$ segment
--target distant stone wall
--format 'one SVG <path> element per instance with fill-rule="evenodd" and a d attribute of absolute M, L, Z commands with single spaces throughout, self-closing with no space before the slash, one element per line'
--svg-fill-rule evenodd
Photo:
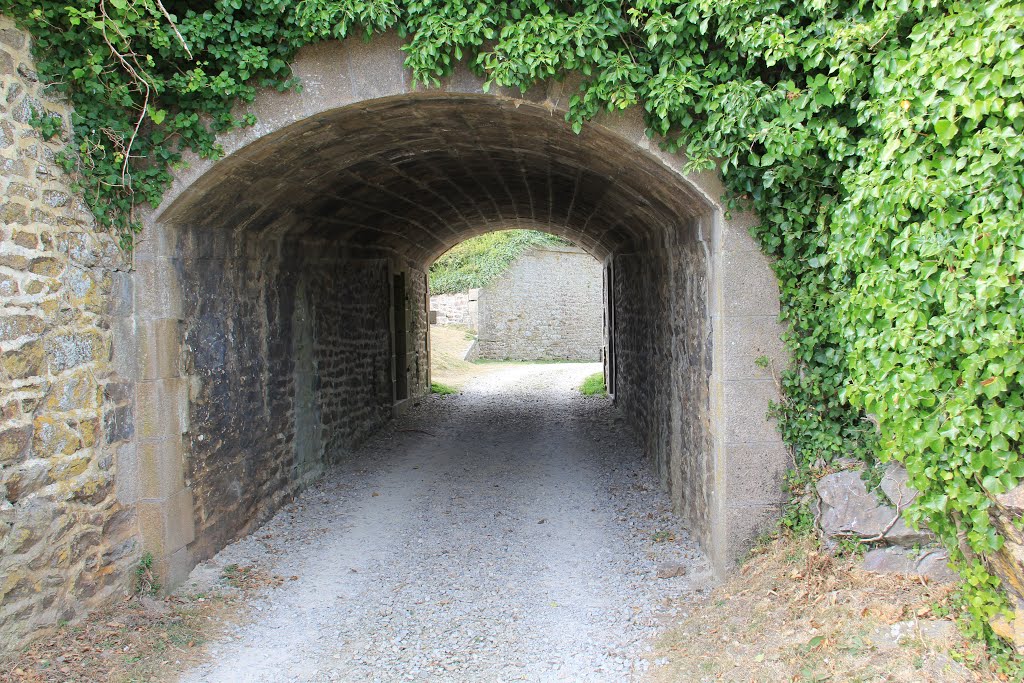
<path fill-rule="evenodd" d="M 478 322 L 478 305 L 479 289 L 472 289 L 467 292 L 434 295 L 430 297 L 430 309 L 437 312 L 436 324 L 447 325 L 461 325 L 476 330 Z"/>
<path fill-rule="evenodd" d="M 526 252 L 500 277 L 480 291 L 478 340 L 476 346 L 477 357 L 489 359 L 597 361 L 601 359 L 603 336 L 602 266 L 597 260 L 578 248 L 553 246 L 532 249 Z"/>
<path fill-rule="evenodd" d="M 95 233 L 90 211 L 70 189 L 70 182 L 53 160 L 69 139 L 69 108 L 47 95 L 36 78 L 27 36 L 0 15 L 0 436 L 0 654 L 60 620 L 72 619 L 126 587 L 139 550 L 135 540 L 135 511 L 119 503 L 113 487 L 119 451 L 134 432 L 132 404 L 133 386 L 115 370 L 125 360 L 112 332 L 131 306 L 132 288 L 124 257 L 113 239 Z M 66 130 L 60 138 L 47 142 L 27 123 L 33 110 L 63 116 Z"/>

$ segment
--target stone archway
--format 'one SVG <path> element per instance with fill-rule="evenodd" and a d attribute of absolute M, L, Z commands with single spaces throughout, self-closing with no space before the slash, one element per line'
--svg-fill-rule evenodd
<path fill-rule="evenodd" d="M 637 113 L 603 116 L 575 136 L 563 121 L 573 83 L 550 83 L 522 95 L 497 89 L 484 94 L 481 80 L 461 70 L 437 89 L 413 88 L 395 35 L 369 42 L 326 43 L 300 51 L 293 68 L 304 84 L 301 94 L 262 93 L 250 107 L 260 123 L 223 138 L 227 156 L 218 162 L 194 160 L 147 222 L 136 251 L 136 458 L 123 476 L 138 476 L 140 535 L 172 586 L 196 563 L 263 520 L 334 457 L 387 419 L 396 403 L 395 310 L 405 311 L 407 333 L 406 394 L 414 397 L 430 387 L 425 362 L 426 266 L 448 247 L 472 235 L 503 227 L 537 227 L 569 237 L 607 265 L 614 318 L 616 399 L 642 440 L 676 506 L 722 572 L 778 512 L 788 455 L 765 412 L 777 393 L 771 374 L 753 363 L 764 354 L 782 362 L 777 285 L 769 264 L 747 232 L 753 216 L 726 216 L 718 199 L 723 191 L 714 174 L 683 175 L 683 158 L 665 153 L 647 138 Z"/>

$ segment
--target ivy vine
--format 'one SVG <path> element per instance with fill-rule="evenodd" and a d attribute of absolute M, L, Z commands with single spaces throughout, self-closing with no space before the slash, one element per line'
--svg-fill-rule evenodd
<path fill-rule="evenodd" d="M 719 166 L 734 205 L 750 205 L 763 219 L 755 234 L 776 263 L 794 368 L 782 376 L 785 399 L 776 409 L 782 433 L 804 469 L 845 456 L 903 462 L 921 495 L 909 514 L 941 536 L 967 579 L 968 603 L 979 632 L 1006 604 L 985 560 L 1003 544 L 988 515 L 994 497 L 1024 479 L 1021 279 L 1024 275 L 1024 233 L 1021 222 L 1024 187 L 1024 3 L 1011 0 L 710 0 L 456 1 L 446 0 L 252 0 L 82 0 L 73 7 L 56 0 L 0 0 L 0 10 L 34 34 L 40 73 L 73 103 L 74 144 L 60 157 L 65 169 L 76 174 L 99 223 L 127 237 L 138 228 L 136 206 L 158 203 L 186 149 L 208 158 L 221 154 L 217 134 L 254 122 L 235 113 L 262 88 L 296 88 L 288 63 L 303 44 L 394 29 L 406 38 L 407 63 L 419 82 L 435 83 L 461 61 L 493 84 L 521 88 L 574 71 L 585 77 L 567 116 L 577 132 L 598 111 L 640 106 L 650 132 L 671 149 L 685 149 L 692 169 Z"/>

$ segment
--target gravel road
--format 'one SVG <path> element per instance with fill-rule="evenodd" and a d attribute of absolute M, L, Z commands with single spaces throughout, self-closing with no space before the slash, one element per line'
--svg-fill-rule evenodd
<path fill-rule="evenodd" d="M 351 457 L 334 468 L 253 535 L 232 545 L 196 569 L 183 590 L 192 591 L 216 581 L 226 564 L 253 565 L 294 580 L 258 592 L 249 599 L 253 618 L 209 646 L 210 661 L 182 677 L 187 682 L 380 681 L 621 681 L 642 679 L 649 665 L 652 640 L 680 608 L 675 600 L 709 588 L 712 576 L 706 559 L 671 515 L 669 501 L 645 465 L 639 448 L 608 398 L 581 396 L 576 389 L 584 377 L 601 369 L 597 364 L 546 364 L 502 367 L 472 381 L 459 396 L 423 398 Z"/>

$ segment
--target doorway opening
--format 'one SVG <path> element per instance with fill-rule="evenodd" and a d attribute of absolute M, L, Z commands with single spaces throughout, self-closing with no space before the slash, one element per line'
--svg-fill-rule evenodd
<path fill-rule="evenodd" d="M 602 316 L 604 293 L 602 263 L 567 239 L 537 230 L 512 229 L 490 232 L 463 241 L 439 257 L 429 269 L 431 356 L 431 375 L 433 391 L 443 393 L 458 391 L 488 371 L 517 364 L 601 363 L 607 354 L 605 325 Z M 597 369 L 602 387 L 604 371 Z"/>

